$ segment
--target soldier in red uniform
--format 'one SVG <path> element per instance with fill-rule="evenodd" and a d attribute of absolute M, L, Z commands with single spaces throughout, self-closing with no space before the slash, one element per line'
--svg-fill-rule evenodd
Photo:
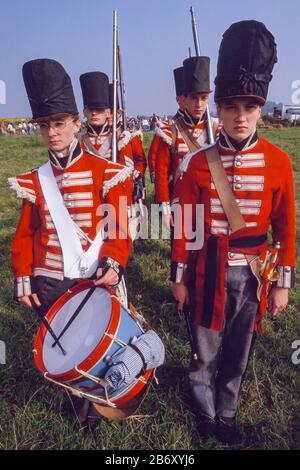
<path fill-rule="evenodd" d="M 81 143 L 82 149 L 92 155 L 99 156 L 106 159 L 111 160 L 111 155 L 112 129 L 110 119 L 111 115 L 110 108 L 110 102 L 109 81 L 107 75 L 101 72 L 89 72 L 80 76 L 80 82 L 82 91 L 84 108 L 84 114 L 87 120 L 87 132 L 82 136 Z M 117 160 L 118 162 L 131 168 L 130 162 L 133 160 L 132 149 L 130 142 L 130 133 L 122 133 L 118 132 L 117 147 Z"/>
<path fill-rule="evenodd" d="M 254 21 L 244 21 L 233 24 L 224 34 L 219 53 L 215 95 L 218 112 L 223 124 L 217 147 L 229 184 L 239 210 L 244 220 L 244 228 L 232 231 L 224 209 L 222 190 L 216 190 L 216 185 L 208 166 L 205 153 L 201 151 L 191 156 L 185 170 L 176 185 L 174 200 L 183 210 L 184 204 L 191 204 L 194 209 L 198 203 L 204 204 L 204 243 L 202 248 L 196 252 L 187 249 L 185 237 L 173 240 L 172 269 L 173 293 L 181 310 L 188 301 L 193 314 L 193 336 L 197 358 L 190 370 L 189 379 L 196 405 L 198 427 L 201 437 L 206 438 L 215 434 L 223 443 L 233 443 L 237 440 L 236 417 L 241 380 L 246 369 L 255 331 L 262 329 L 262 320 L 266 306 L 266 290 L 258 301 L 257 291 L 258 283 L 248 263 L 249 258 L 257 256 L 263 261 L 268 248 L 267 233 L 271 225 L 273 242 L 280 242 L 281 247 L 278 255 L 278 280 L 274 283 L 267 300 L 269 313 L 277 316 L 288 304 L 288 289 L 294 286 L 295 244 L 295 216 L 293 174 L 291 161 L 286 153 L 257 134 L 256 125 L 267 96 L 268 86 L 274 64 L 277 60 L 275 39 L 262 23 Z M 187 223 L 194 227 L 197 222 L 193 211 L 193 219 Z"/>
<path fill-rule="evenodd" d="M 159 128 L 157 132 L 160 138 L 159 147 L 157 152 L 155 176 L 155 198 L 157 203 L 162 204 L 163 217 L 164 223 L 168 226 L 173 224 L 170 207 L 170 202 L 174 186 L 174 180 L 178 166 L 190 151 L 189 146 L 183 134 L 179 129 L 178 122 L 181 121 L 181 125 L 187 133 L 197 140 L 197 144 L 201 147 L 207 142 L 205 113 L 208 101 L 210 91 L 209 76 L 209 68 L 210 58 L 202 56 L 200 57 L 192 57 L 185 60 L 183 64 L 183 93 L 185 97 L 184 102 L 185 110 L 182 116 L 178 117 L 173 124 L 168 126 Z"/>
<path fill-rule="evenodd" d="M 49 161 L 39 168 L 9 179 L 10 185 L 23 200 L 22 213 L 11 247 L 12 267 L 15 280 L 14 296 L 17 301 L 29 307 L 39 308 L 39 314 L 44 315 L 55 301 L 81 278 L 94 277 L 96 285 L 114 286 L 118 284 L 128 259 L 131 247 L 131 241 L 128 235 L 127 206 L 127 185 L 131 180 L 131 171 L 122 165 L 111 162 L 104 158 L 86 153 L 81 147 L 76 135 L 80 129 L 80 123 L 70 78 L 58 62 L 47 59 L 39 59 L 25 63 L 23 69 L 23 76 L 34 119 L 39 125 L 42 139 L 48 148 Z M 109 204 L 112 210 L 107 221 L 109 229 L 105 237 L 101 228 L 101 222 L 106 214 L 100 209 L 103 203 Z M 123 200 L 125 209 L 119 208 Z"/>
<path fill-rule="evenodd" d="M 148 162 L 151 180 L 153 184 L 155 180 L 155 173 L 156 159 L 158 151 L 160 140 L 160 135 L 158 130 L 161 126 L 163 128 L 172 124 L 172 123 L 167 120 L 159 121 L 156 117 L 156 120 L 153 119 L 155 116 L 153 115 L 152 122 L 153 122 L 153 127 L 155 130 L 155 134 L 151 143 L 148 154 Z M 185 107 L 185 98 L 183 92 L 183 67 L 179 67 L 173 70 L 175 84 L 176 98 L 179 107 L 175 115 L 173 116 L 172 121 L 175 121 L 178 117 L 183 116 Z"/>

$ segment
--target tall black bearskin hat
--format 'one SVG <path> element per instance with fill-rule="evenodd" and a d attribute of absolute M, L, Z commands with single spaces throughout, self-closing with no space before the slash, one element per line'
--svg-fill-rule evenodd
<path fill-rule="evenodd" d="M 108 77 L 105 73 L 99 72 L 90 72 L 84 74 L 80 76 L 80 82 L 82 91 L 84 107 L 92 109 L 104 109 L 109 108 L 109 81 Z"/>
<path fill-rule="evenodd" d="M 277 53 L 276 44 L 273 36 L 267 29 L 263 23 L 253 20 L 247 20 L 238 22 L 231 25 L 225 32 L 220 46 L 217 69 L 217 75 L 215 81 L 215 101 L 218 102 L 225 99 L 240 97 L 255 97 L 262 105 L 266 101 L 269 83 L 272 79 L 272 72 L 274 65 L 277 61 Z"/>
<path fill-rule="evenodd" d="M 23 78 L 32 111 L 32 118 L 36 119 L 63 113 L 77 115 L 78 111 L 76 104 L 73 90 L 71 80 L 62 65 L 56 61 L 51 59 L 36 59 L 25 63 L 23 66 Z"/>
<path fill-rule="evenodd" d="M 210 58 L 205 56 L 200 56 L 196 57 L 191 57 L 184 60 L 183 65 L 183 91 L 185 95 L 193 93 L 210 93 Z"/>
<path fill-rule="evenodd" d="M 184 95 L 183 94 L 183 67 L 179 67 L 173 70 L 175 84 L 176 96 Z"/>

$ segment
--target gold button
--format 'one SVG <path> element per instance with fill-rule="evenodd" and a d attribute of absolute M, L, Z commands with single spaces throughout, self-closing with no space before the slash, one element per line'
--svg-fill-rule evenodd
<path fill-rule="evenodd" d="M 242 166 L 242 162 L 241 161 L 237 161 L 236 163 L 236 167 L 237 165 L 238 167 Z"/>
<path fill-rule="evenodd" d="M 240 181 L 241 180 L 241 176 L 236 176 L 235 179 L 235 181 Z"/>
<path fill-rule="evenodd" d="M 241 190 L 242 185 L 240 184 L 236 184 L 235 187 L 235 189 L 239 190 L 240 188 Z"/>

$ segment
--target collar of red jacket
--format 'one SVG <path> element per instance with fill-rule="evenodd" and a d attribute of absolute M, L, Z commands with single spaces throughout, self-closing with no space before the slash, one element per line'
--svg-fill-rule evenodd
<path fill-rule="evenodd" d="M 48 150 L 49 156 L 49 158 L 52 164 L 56 167 L 60 169 L 64 169 L 68 167 L 74 160 L 76 158 L 82 153 L 82 148 L 81 150 L 80 142 L 76 139 L 74 139 L 74 140 L 70 146 L 68 155 L 64 156 L 63 157 L 59 155 L 59 153 L 51 151 L 50 149 Z"/>
<path fill-rule="evenodd" d="M 252 134 L 241 142 L 238 143 L 228 136 L 224 129 L 221 129 L 219 139 L 219 145 L 223 148 L 227 150 L 231 150 L 235 152 L 238 151 L 244 151 L 248 150 L 256 145 L 258 141 L 258 134 L 256 128 Z"/>
<path fill-rule="evenodd" d="M 183 114 L 183 119 L 185 123 L 188 127 L 195 128 L 204 128 L 205 126 L 205 120 L 203 119 L 196 120 L 189 114 L 187 110 L 185 110 Z"/>

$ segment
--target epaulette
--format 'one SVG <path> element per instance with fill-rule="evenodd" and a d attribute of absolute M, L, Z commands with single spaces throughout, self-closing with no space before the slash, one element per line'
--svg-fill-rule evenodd
<path fill-rule="evenodd" d="M 104 197 L 109 191 L 112 188 L 121 182 L 124 182 L 128 178 L 132 177 L 132 169 L 126 166 L 116 163 L 112 162 L 108 162 L 104 172 L 104 176 L 102 193 Z"/>
<path fill-rule="evenodd" d="M 142 142 L 143 142 L 143 133 L 141 129 L 135 129 L 131 131 L 131 138 L 138 137 L 139 137 Z"/>
<path fill-rule="evenodd" d="M 170 125 L 166 126 L 157 126 L 155 130 L 155 134 L 159 136 L 163 141 L 167 143 L 167 145 L 172 146 L 173 140 L 173 135 L 172 130 Z"/>
<path fill-rule="evenodd" d="M 155 124 L 155 130 L 156 128 L 160 128 L 169 127 L 173 122 L 173 120 L 167 119 L 163 119 L 165 120 L 158 120 Z"/>
<path fill-rule="evenodd" d="M 130 141 L 132 137 L 130 131 L 124 131 L 119 135 L 118 140 L 118 149 L 119 151 L 125 147 Z"/>
<path fill-rule="evenodd" d="M 24 173 L 15 177 L 8 178 L 8 183 L 11 189 L 15 190 L 19 198 L 25 199 L 34 204 L 36 200 L 36 194 L 34 182 L 33 177 L 33 172 L 35 172 L 39 169 L 34 169 L 34 170 Z"/>

